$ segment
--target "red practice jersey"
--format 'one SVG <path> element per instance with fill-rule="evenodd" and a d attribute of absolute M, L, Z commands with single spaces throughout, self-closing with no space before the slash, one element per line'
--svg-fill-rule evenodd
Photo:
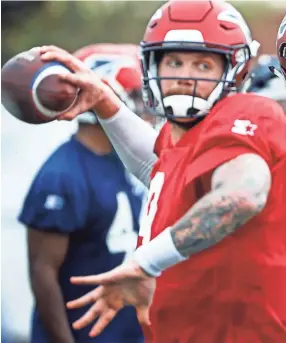
<path fill-rule="evenodd" d="M 272 184 L 267 204 L 263 211 L 249 221 L 235 232 L 214 246 L 192 256 L 187 260 L 168 269 L 157 279 L 157 285 L 150 313 L 152 325 L 152 339 L 148 336 L 147 342 L 158 343 L 286 343 L 286 119 L 280 106 L 272 100 L 252 94 L 236 94 L 221 101 L 214 107 L 205 119 L 187 132 L 174 147 L 170 142 L 170 124 L 166 124 L 158 137 L 154 150 L 159 157 L 152 172 L 147 210 L 140 231 L 139 242 L 147 242 L 175 223 L 205 194 L 210 191 L 210 182 L 212 173 L 216 167 L 242 154 L 253 153 L 260 155 L 267 163 L 272 173 Z"/>

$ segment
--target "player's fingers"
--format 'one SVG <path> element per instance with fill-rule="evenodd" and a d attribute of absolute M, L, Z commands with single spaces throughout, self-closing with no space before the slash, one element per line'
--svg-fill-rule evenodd
<path fill-rule="evenodd" d="M 30 52 L 41 52 L 41 47 L 34 47 L 30 49 Z"/>
<path fill-rule="evenodd" d="M 74 284 L 89 285 L 96 285 L 101 283 L 97 281 L 100 280 L 101 275 L 107 274 L 105 273 L 103 274 L 93 275 L 87 276 L 83 276 L 71 277 L 70 281 Z"/>
<path fill-rule="evenodd" d="M 141 325 L 145 325 L 149 326 L 151 325 L 149 313 L 149 307 L 147 306 L 139 306 L 141 307 L 136 307 L 137 318 L 139 322 Z"/>
<path fill-rule="evenodd" d="M 101 274 L 81 277 L 81 276 L 77 277 L 73 277 L 71 278 L 71 282 L 75 284 L 89 285 L 104 284 L 108 284 L 113 283 L 124 280 L 130 278 L 140 278 L 142 274 L 138 274 L 138 268 L 136 269 L 130 261 L 129 263 L 123 264 L 117 267 L 110 271 Z"/>
<path fill-rule="evenodd" d="M 94 281 L 100 284 L 116 283 L 117 282 L 123 281 L 127 279 L 139 278 L 138 271 L 134 269 L 132 265 L 128 263 L 126 263 L 119 266 L 108 272 L 97 275 L 95 277 Z"/>
<path fill-rule="evenodd" d="M 64 113 L 59 115 L 56 119 L 59 121 L 71 121 L 75 119 L 78 115 L 90 110 L 90 106 L 83 107 L 80 103 L 78 106 L 75 106 L 71 109 Z"/>
<path fill-rule="evenodd" d="M 91 105 L 86 100 L 81 98 L 81 94 L 79 94 L 79 96 L 74 105 L 67 111 L 63 113 L 57 117 L 57 120 L 61 120 L 70 121 L 74 119 L 78 115 L 85 112 L 90 110 L 91 109 Z"/>
<path fill-rule="evenodd" d="M 117 313 L 117 311 L 113 309 L 108 308 L 106 311 L 101 314 L 98 320 L 91 330 L 89 334 L 90 337 L 95 337 L 99 335 L 112 320 L 115 316 Z"/>
<path fill-rule="evenodd" d="M 40 47 L 40 53 L 42 54 L 49 51 L 54 51 L 63 53 L 67 53 L 67 51 L 54 45 L 45 45 Z"/>
<path fill-rule="evenodd" d="M 89 304 L 89 303 L 96 302 L 104 293 L 104 288 L 101 286 L 100 286 L 81 297 L 77 299 L 70 301 L 66 304 L 67 308 L 72 309 L 73 309 L 85 306 Z"/>
<path fill-rule="evenodd" d="M 96 275 L 80 277 L 73 277 L 71 278 L 71 282 L 75 284 L 89 285 L 104 284 L 113 283 L 117 281 L 119 281 L 125 278 L 125 274 L 121 274 L 116 268 L 108 272 Z"/>
<path fill-rule="evenodd" d="M 104 300 L 103 299 L 99 299 L 94 305 L 93 304 L 90 308 L 85 314 L 72 324 L 73 328 L 77 330 L 87 326 L 88 325 L 104 312 L 106 309 L 106 305 Z"/>
<path fill-rule="evenodd" d="M 63 114 L 58 115 L 56 119 L 60 121 L 62 120 L 67 121 L 72 121 L 78 115 L 86 111 L 83 111 L 75 105 L 73 107 L 66 112 L 62 113 Z"/>
<path fill-rule="evenodd" d="M 70 54 L 66 52 L 52 51 L 47 51 L 41 55 L 41 59 L 44 61 L 57 61 L 64 64 L 66 67 L 74 72 L 79 72 L 84 70 L 88 70 L 88 68 L 78 59 Z"/>
<path fill-rule="evenodd" d="M 71 121 L 75 119 L 77 115 L 77 114 L 72 113 L 68 112 L 69 113 L 62 114 L 56 117 L 58 118 L 55 118 L 59 121 Z"/>
<path fill-rule="evenodd" d="M 80 88 L 83 89 L 92 87 L 94 91 L 95 90 L 97 89 L 97 83 L 99 88 L 101 82 L 99 78 L 97 77 L 95 73 L 87 73 L 89 74 L 83 73 L 76 73 L 78 74 L 70 73 L 63 73 L 58 75 L 58 78 L 65 82 Z"/>

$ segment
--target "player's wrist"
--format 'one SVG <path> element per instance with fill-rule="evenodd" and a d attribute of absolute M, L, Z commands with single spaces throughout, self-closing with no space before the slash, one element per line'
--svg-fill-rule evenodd
<path fill-rule="evenodd" d="M 103 119 L 107 119 L 113 117 L 119 110 L 123 103 L 122 102 L 108 85 L 103 85 L 102 92 L 101 96 L 99 98 L 92 108 L 92 110 L 99 118 Z"/>
<path fill-rule="evenodd" d="M 116 120 L 121 119 L 122 116 L 124 121 L 125 117 L 125 114 L 129 112 L 133 113 L 122 101 L 120 105 L 120 106 L 117 112 L 112 115 L 113 116 L 107 117 L 106 118 L 100 117 L 98 118 L 100 122 L 102 122 L 104 124 L 110 123 Z"/>
<path fill-rule="evenodd" d="M 153 277 L 153 275 L 148 274 L 138 263 L 135 259 L 130 259 L 127 263 L 135 270 L 137 275 L 145 278 Z"/>
<path fill-rule="evenodd" d="M 170 228 L 167 228 L 159 235 L 151 241 L 146 244 L 139 247 L 136 251 L 134 255 L 134 259 L 147 275 L 155 277 L 160 276 L 162 272 L 170 267 L 179 263 L 187 259 L 184 255 L 183 257 L 176 248 L 171 237 Z"/>

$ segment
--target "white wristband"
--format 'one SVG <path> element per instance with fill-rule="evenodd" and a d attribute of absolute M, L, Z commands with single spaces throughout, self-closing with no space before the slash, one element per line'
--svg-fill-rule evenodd
<path fill-rule="evenodd" d="M 174 265 L 187 259 L 187 257 L 182 256 L 178 251 L 175 246 L 171 237 L 170 228 L 167 228 L 151 241 L 141 246 L 135 251 L 134 255 L 134 259 L 146 273 L 152 276 L 156 277 L 161 275 L 162 271 Z"/>

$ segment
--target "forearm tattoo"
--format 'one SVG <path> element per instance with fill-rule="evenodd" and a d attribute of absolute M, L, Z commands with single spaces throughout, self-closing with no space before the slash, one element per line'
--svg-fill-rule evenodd
<path fill-rule="evenodd" d="M 266 204 L 271 184 L 271 174 L 268 166 L 264 160 L 259 156 L 254 154 L 244 154 L 224 164 L 216 169 L 212 177 L 212 190 L 203 197 L 172 227 L 171 232 L 172 238 L 177 249 L 184 256 L 190 256 L 216 244 L 224 238 L 232 233 L 261 211 Z"/>

